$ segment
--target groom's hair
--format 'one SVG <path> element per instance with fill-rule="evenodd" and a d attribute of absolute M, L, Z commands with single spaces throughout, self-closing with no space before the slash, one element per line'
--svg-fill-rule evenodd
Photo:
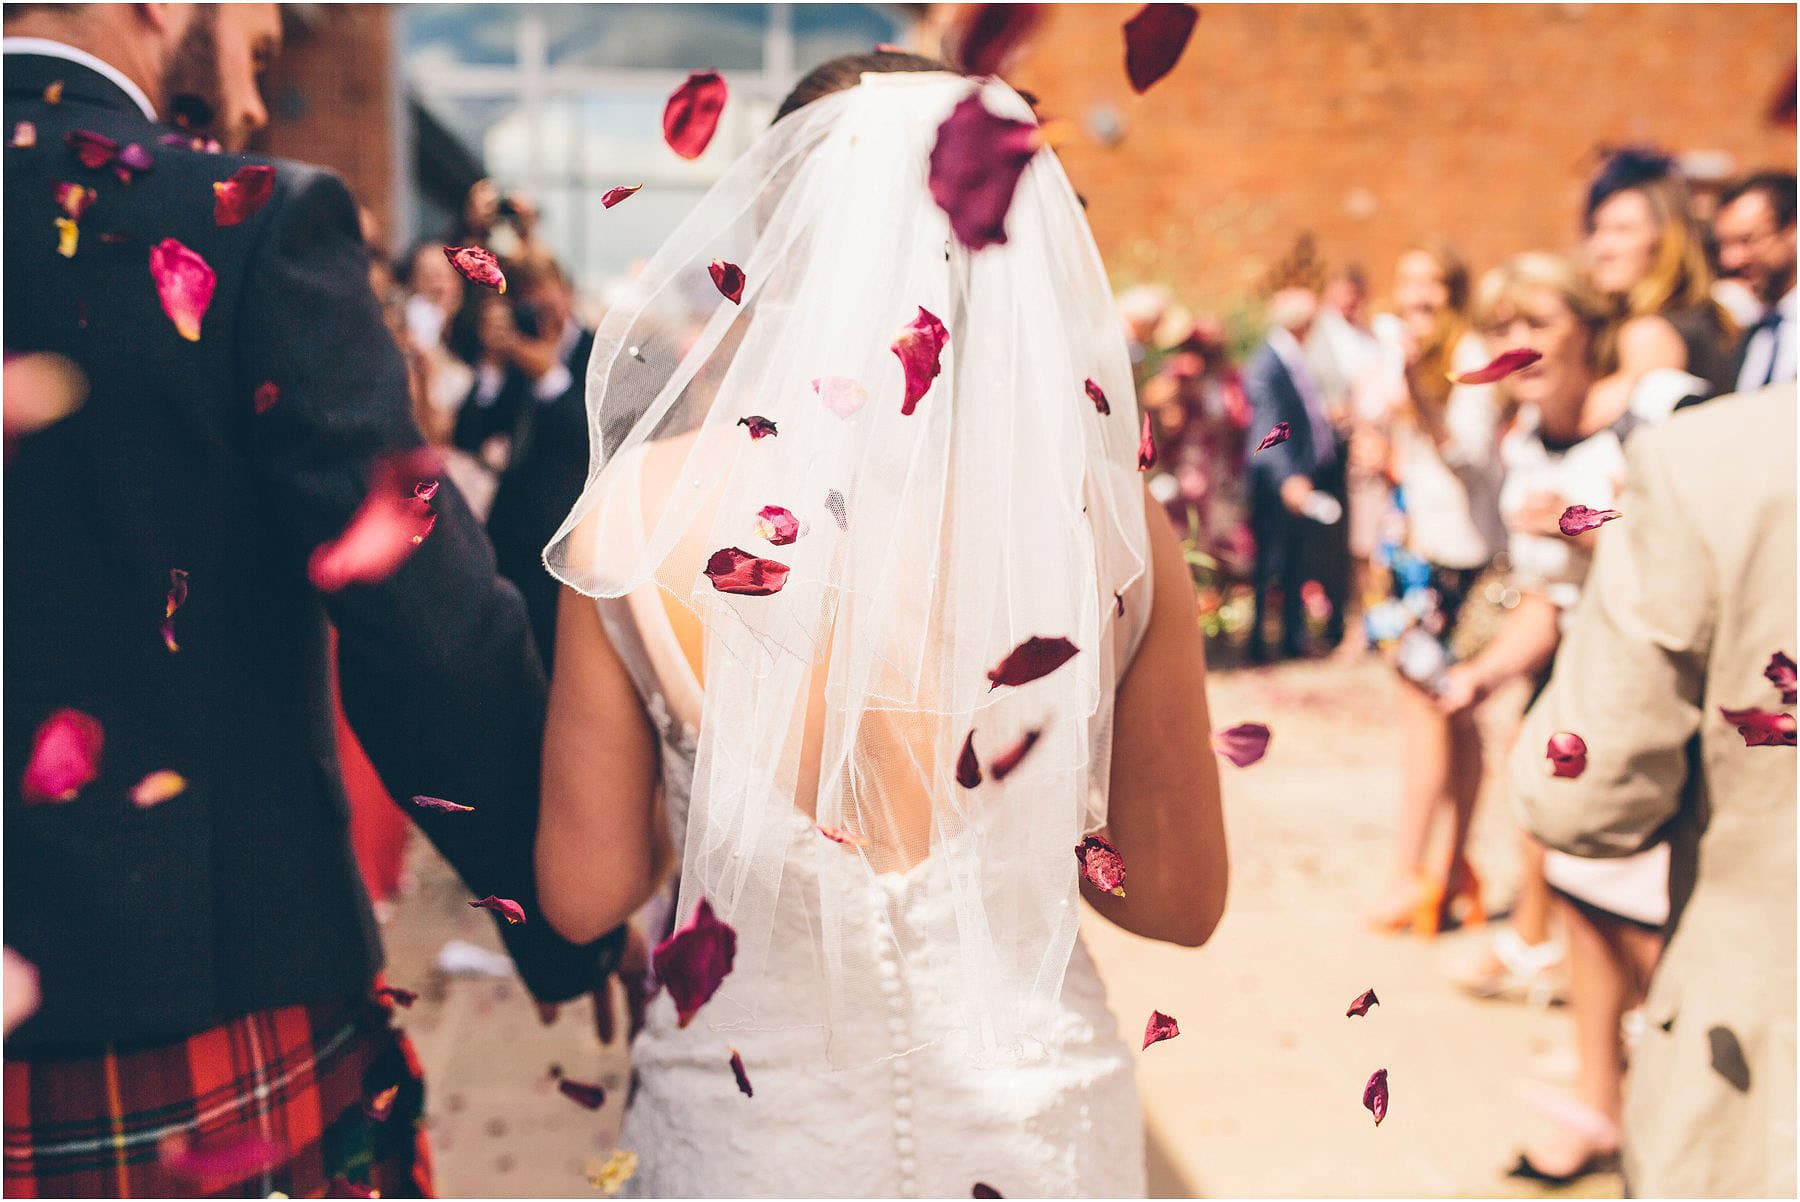
<path fill-rule="evenodd" d="M 846 55 L 826 61 L 805 76 L 781 103 L 775 115 L 776 121 L 822 97 L 857 85 L 864 73 L 941 72 L 954 70 L 945 63 L 928 57 L 895 50 L 879 50 L 874 52 Z"/>

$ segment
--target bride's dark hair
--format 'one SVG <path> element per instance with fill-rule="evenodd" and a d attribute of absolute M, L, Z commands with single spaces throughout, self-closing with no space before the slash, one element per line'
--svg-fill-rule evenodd
<path fill-rule="evenodd" d="M 780 105 L 774 117 L 777 121 L 821 97 L 855 86 L 864 73 L 945 72 L 954 70 L 945 63 L 928 57 L 901 51 L 878 50 L 873 52 L 843 55 L 820 64 L 799 81 Z"/>

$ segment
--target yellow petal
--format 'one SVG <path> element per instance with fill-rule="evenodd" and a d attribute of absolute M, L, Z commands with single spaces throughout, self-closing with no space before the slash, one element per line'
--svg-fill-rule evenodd
<path fill-rule="evenodd" d="M 59 217 L 54 220 L 59 233 L 58 253 L 64 258 L 72 258 L 76 251 L 78 241 L 79 229 L 76 222 L 65 217 Z"/>
<path fill-rule="evenodd" d="M 615 1149 L 605 1161 L 601 1162 L 598 1157 L 588 1160 L 586 1171 L 590 1185 L 607 1196 L 613 1196 L 635 1173 L 638 1161 L 637 1154 L 629 1150 Z"/>
<path fill-rule="evenodd" d="M 147 808 L 168 800 L 185 791 L 188 782 L 179 774 L 170 770 L 158 770 L 148 774 L 132 789 L 131 799 L 139 808 Z"/>

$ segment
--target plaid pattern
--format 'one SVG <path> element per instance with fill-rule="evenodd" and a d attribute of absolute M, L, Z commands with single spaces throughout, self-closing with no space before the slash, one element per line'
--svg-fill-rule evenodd
<path fill-rule="evenodd" d="M 430 1157 L 422 1125 L 424 1094 L 419 1064 L 404 1033 L 390 1027 L 388 1010 L 373 1000 L 352 1001 L 256 1012 L 173 1043 L 127 1049 L 108 1047 L 94 1057 L 5 1062 L 5 1193 L 7 1197 L 266 1197 L 276 1190 L 295 1198 L 333 1196 L 432 1197 Z M 165 1168 L 162 1151 L 172 1144 L 220 1156 L 259 1140 L 285 1149 L 285 1159 L 261 1172 L 252 1165 L 217 1171 L 235 1179 L 197 1179 Z M 369 1104 L 391 1086 L 399 1086 L 385 1115 Z"/>

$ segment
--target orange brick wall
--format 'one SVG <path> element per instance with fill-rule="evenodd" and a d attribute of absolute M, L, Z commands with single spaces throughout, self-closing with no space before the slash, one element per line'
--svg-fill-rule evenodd
<path fill-rule="evenodd" d="M 1379 293 L 1398 250 L 1415 238 L 1442 234 L 1462 245 L 1478 269 L 1517 249 L 1567 247 L 1575 237 L 1584 182 L 1597 145 L 1649 140 L 1677 151 L 1724 150 L 1740 168 L 1794 165 L 1794 131 L 1769 124 L 1768 105 L 1794 60 L 1794 5 L 1205 5 L 1192 42 L 1173 73 L 1140 98 L 1125 83 L 1121 26 L 1136 6 L 1056 5 L 1008 78 L 1038 95 L 1042 113 L 1081 119 L 1095 104 L 1113 105 L 1125 122 L 1124 140 L 1108 149 L 1082 127 L 1059 147 L 1118 286 L 1153 278 L 1171 285 L 1186 302 L 1211 306 L 1252 290 L 1266 268 L 1310 230 L 1327 262 L 1357 259 L 1368 265 Z M 927 26 L 957 16 L 938 5 Z"/>

